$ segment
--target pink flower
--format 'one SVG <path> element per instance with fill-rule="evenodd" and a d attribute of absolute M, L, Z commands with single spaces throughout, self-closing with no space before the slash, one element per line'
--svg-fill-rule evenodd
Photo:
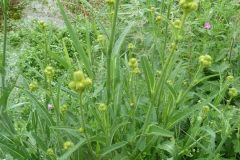
<path fill-rule="evenodd" d="M 211 24 L 209 22 L 205 22 L 203 28 L 208 30 L 211 29 Z"/>
<path fill-rule="evenodd" d="M 49 104 L 48 105 L 48 111 L 52 110 L 54 107 L 53 105 Z"/>

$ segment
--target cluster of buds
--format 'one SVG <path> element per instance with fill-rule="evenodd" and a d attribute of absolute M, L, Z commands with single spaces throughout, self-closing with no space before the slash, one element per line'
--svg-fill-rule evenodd
<path fill-rule="evenodd" d="M 92 85 L 92 80 L 90 78 L 86 77 L 85 76 L 82 71 L 75 71 L 73 74 L 73 79 L 69 84 L 69 88 L 75 91 L 80 94 L 88 87 Z"/>
<path fill-rule="evenodd" d="M 98 110 L 101 112 L 105 112 L 107 109 L 107 105 L 103 103 L 100 103 L 98 107 Z"/>
<path fill-rule="evenodd" d="M 103 43 L 105 39 L 103 35 L 99 34 L 101 35 L 98 35 L 96 40 L 97 40 L 98 43 Z"/>
<path fill-rule="evenodd" d="M 63 105 L 62 106 L 60 110 L 60 111 L 63 115 L 68 109 L 68 106 L 65 104 Z"/>
<path fill-rule="evenodd" d="M 47 155 L 51 157 L 55 155 L 54 150 L 52 148 L 48 148 L 47 151 Z"/>
<path fill-rule="evenodd" d="M 205 105 L 207 106 L 203 106 L 202 111 L 204 113 L 208 113 L 210 110 L 209 106 Z"/>
<path fill-rule="evenodd" d="M 45 22 L 43 21 L 39 21 L 38 23 L 40 28 L 43 30 L 45 30 L 47 26 Z"/>
<path fill-rule="evenodd" d="M 132 72 L 136 74 L 140 73 L 140 70 L 138 66 L 138 62 L 136 58 L 131 58 L 128 63 L 129 67 L 131 68 Z"/>
<path fill-rule="evenodd" d="M 109 6 L 113 6 L 115 2 L 115 0 L 107 0 L 105 1 Z"/>
<path fill-rule="evenodd" d="M 180 4 L 181 7 L 185 13 L 189 13 L 193 11 L 197 10 L 198 6 L 198 3 L 194 0 L 180 0 L 179 4 Z"/>
<path fill-rule="evenodd" d="M 128 50 L 133 50 L 135 47 L 136 46 L 132 43 L 129 43 L 128 46 Z"/>
<path fill-rule="evenodd" d="M 181 20 L 177 19 L 176 20 L 172 22 L 173 27 L 176 29 L 180 29 L 182 27 L 182 23 Z"/>
<path fill-rule="evenodd" d="M 34 80 L 29 84 L 29 90 L 32 92 L 36 91 L 38 88 L 38 82 Z"/>
<path fill-rule="evenodd" d="M 230 97 L 236 97 L 238 94 L 238 90 L 237 89 L 232 87 L 231 89 L 230 87 L 228 93 Z"/>
<path fill-rule="evenodd" d="M 44 71 L 44 73 L 46 77 L 47 80 L 50 81 L 52 80 L 55 74 L 55 69 L 51 66 L 47 66 Z"/>
<path fill-rule="evenodd" d="M 63 148 L 66 150 L 67 150 L 72 147 L 74 146 L 73 142 L 69 141 L 65 141 L 67 142 L 64 142 Z"/>
<path fill-rule="evenodd" d="M 229 82 L 233 82 L 234 81 L 234 77 L 231 75 L 230 75 L 226 77 L 226 80 Z"/>
<path fill-rule="evenodd" d="M 209 55 L 201 55 L 199 58 L 199 62 L 203 67 L 207 67 L 211 66 L 212 62 L 212 57 Z"/>

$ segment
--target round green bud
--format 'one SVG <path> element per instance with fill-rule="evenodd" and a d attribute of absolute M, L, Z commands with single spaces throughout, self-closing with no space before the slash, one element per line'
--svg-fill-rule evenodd
<path fill-rule="evenodd" d="M 236 97 L 238 94 L 238 90 L 235 88 L 229 88 L 229 92 L 228 93 L 230 97 Z"/>
<path fill-rule="evenodd" d="M 199 58 L 199 62 L 203 67 L 207 67 L 211 66 L 212 62 L 212 57 L 209 55 L 201 55 Z"/>
<path fill-rule="evenodd" d="M 84 75 L 82 71 L 78 70 L 79 71 L 75 71 L 73 74 L 73 80 L 77 82 L 78 81 L 82 81 L 84 79 Z"/>
<path fill-rule="evenodd" d="M 52 148 L 48 148 L 47 153 L 48 157 L 49 155 L 50 157 L 55 155 L 54 150 Z"/>
<path fill-rule="evenodd" d="M 65 141 L 63 147 L 66 151 L 67 150 L 75 145 L 70 141 L 66 141 L 66 143 Z"/>
<path fill-rule="evenodd" d="M 76 82 L 75 81 L 71 81 L 68 86 L 69 86 L 70 89 L 74 90 L 76 87 Z"/>
<path fill-rule="evenodd" d="M 98 110 L 101 112 L 105 112 L 107 109 L 107 105 L 103 103 L 100 103 L 98 107 Z"/>
<path fill-rule="evenodd" d="M 33 80 L 35 81 L 32 81 L 29 85 L 29 90 L 32 92 L 36 91 L 38 89 L 38 85 L 37 81 Z"/>

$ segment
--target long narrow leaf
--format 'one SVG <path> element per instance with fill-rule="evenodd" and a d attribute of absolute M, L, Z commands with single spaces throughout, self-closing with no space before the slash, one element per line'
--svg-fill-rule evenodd
<path fill-rule="evenodd" d="M 105 148 L 101 151 L 101 157 L 103 157 L 108 154 L 126 145 L 128 142 L 124 141 L 122 142 L 120 142 Z"/>
<path fill-rule="evenodd" d="M 79 54 L 81 59 L 80 59 L 84 66 L 84 70 L 85 68 L 87 72 L 91 77 L 92 75 L 91 67 L 90 65 L 90 61 L 86 54 L 86 53 L 83 48 L 81 43 L 77 36 L 77 34 L 73 28 L 64 10 L 64 8 L 60 1 L 61 0 L 57 0 L 57 3 L 59 7 L 60 11 L 66 25 L 69 32 L 71 38 L 73 42 L 73 44 L 75 48 Z"/>
<path fill-rule="evenodd" d="M 151 65 L 148 60 L 147 57 L 143 57 L 141 63 L 142 61 L 143 69 L 146 81 L 148 88 L 149 95 L 150 97 L 152 96 L 152 92 L 154 87 L 154 75 L 152 70 Z"/>

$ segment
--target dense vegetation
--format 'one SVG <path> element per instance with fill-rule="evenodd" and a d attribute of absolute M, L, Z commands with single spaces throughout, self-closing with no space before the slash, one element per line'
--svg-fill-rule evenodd
<path fill-rule="evenodd" d="M 1 0 L 2 21 L 0 66 L 1 71 L 0 118 L 0 159 L 39 160 L 68 160 L 144 160 L 185 160 L 197 159 L 201 160 L 221 159 L 235 160 L 240 159 L 240 100 L 239 96 L 240 86 L 240 42 L 240 4 L 239 0 L 124 0 L 88 1 L 84 0 L 74 1 L 56 1 L 59 11 L 65 23 L 65 27 L 58 27 L 43 21 L 34 21 L 29 24 L 23 23 L 20 18 L 22 7 L 30 2 L 18 3 L 21 7 L 17 12 L 18 18 L 11 17 L 9 13 L 9 0 Z"/>

